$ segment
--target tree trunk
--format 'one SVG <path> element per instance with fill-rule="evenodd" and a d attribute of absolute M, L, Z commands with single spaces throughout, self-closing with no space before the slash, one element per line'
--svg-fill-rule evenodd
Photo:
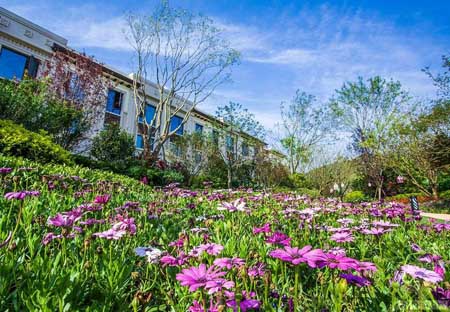
<path fill-rule="evenodd" d="M 227 183 L 228 189 L 231 189 L 232 187 L 232 171 L 231 167 L 228 167 L 227 172 Z"/>

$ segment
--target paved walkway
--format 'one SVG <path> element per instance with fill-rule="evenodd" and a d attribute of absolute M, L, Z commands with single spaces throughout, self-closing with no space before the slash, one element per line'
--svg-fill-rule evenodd
<path fill-rule="evenodd" d="M 422 212 L 421 215 L 422 216 L 430 218 L 438 219 L 448 221 L 450 221 L 450 214 L 442 214 L 430 213 Z"/>

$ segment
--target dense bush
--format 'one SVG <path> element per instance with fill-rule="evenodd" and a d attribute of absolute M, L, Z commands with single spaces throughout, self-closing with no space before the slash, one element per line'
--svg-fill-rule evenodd
<path fill-rule="evenodd" d="M 52 139 L 46 132 L 42 131 L 35 133 L 27 130 L 22 126 L 8 120 L 0 120 L 0 154 L 23 157 L 41 162 L 60 163 L 64 163 L 68 164 L 72 163 L 71 157 L 70 153 L 57 144 L 53 143 Z"/>
<path fill-rule="evenodd" d="M 113 168 L 119 171 L 121 171 L 128 167 L 130 160 L 132 160 L 135 149 L 134 144 L 134 140 L 132 136 L 126 132 L 122 130 L 118 124 L 113 123 L 106 126 L 98 135 L 93 138 L 90 154 L 98 161 L 108 163 Z"/>
<path fill-rule="evenodd" d="M 71 106 L 68 103 L 58 99 L 49 90 L 49 80 L 37 80 L 26 78 L 19 82 L 0 79 L 0 119 L 8 119 L 22 125 L 27 129 L 31 131 L 36 132 L 42 129 L 46 131 L 53 139 L 57 143 L 67 149 L 72 148 L 80 139 L 88 128 L 82 111 Z"/>
<path fill-rule="evenodd" d="M 449 190 L 439 193 L 439 198 L 442 199 L 446 200 L 450 200 L 450 190 Z"/>
<path fill-rule="evenodd" d="M 344 196 L 344 201 L 346 202 L 357 203 L 362 202 L 367 200 L 367 198 L 365 194 L 361 191 L 356 190 L 348 193 Z"/>
<path fill-rule="evenodd" d="M 312 198 L 319 198 L 320 196 L 320 192 L 318 190 L 305 188 L 300 188 L 295 191 L 299 194 L 306 195 Z"/>

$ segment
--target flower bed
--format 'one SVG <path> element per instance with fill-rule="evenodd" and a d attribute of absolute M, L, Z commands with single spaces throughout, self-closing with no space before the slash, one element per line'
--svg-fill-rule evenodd
<path fill-rule="evenodd" d="M 409 207 L 396 203 L 381 203 L 342 204 L 330 199 L 312 200 L 307 197 L 294 194 L 259 193 L 251 190 L 219 191 L 208 189 L 198 191 L 184 190 L 172 184 L 159 191 L 117 176 L 108 175 L 108 180 L 102 182 L 100 171 L 96 175 L 78 168 L 81 176 L 74 176 L 74 169 L 63 168 L 71 174 L 59 175 L 48 166 L 44 167 L 33 163 L 0 158 L 1 208 L 0 231 L 0 305 L 6 310 L 79 310 L 150 311 L 303 311 L 419 310 L 444 309 L 450 304 L 448 262 L 450 258 L 449 239 L 450 224 L 426 222 L 410 214 Z"/>

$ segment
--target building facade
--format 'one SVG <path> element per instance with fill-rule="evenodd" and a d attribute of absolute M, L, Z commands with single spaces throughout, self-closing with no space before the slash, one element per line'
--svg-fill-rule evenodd
<path fill-rule="evenodd" d="M 28 76 L 39 78 L 43 71 L 44 64 L 53 54 L 55 50 L 66 50 L 72 53 L 78 53 L 69 47 L 66 39 L 27 20 L 5 9 L 0 7 L 0 78 L 21 80 L 26 72 Z M 107 79 L 111 80 L 113 86 L 108 91 L 104 108 L 98 115 L 96 121 L 91 130 L 90 137 L 92 137 L 108 123 L 117 123 L 123 129 L 134 137 L 137 152 L 141 151 L 144 144 L 139 123 L 136 122 L 136 109 L 133 96 L 133 74 L 126 74 L 107 65 L 102 65 Z M 221 140 L 220 147 L 224 152 L 231 148 L 242 156 L 251 158 L 260 148 L 264 148 L 266 144 L 260 140 L 242 132 Z M 195 108 L 186 123 L 177 131 L 176 136 L 194 132 L 213 133 L 215 125 L 222 122 L 212 116 Z M 148 104 L 143 118 L 152 119 L 158 101 L 159 95 L 157 86 L 151 82 L 147 82 L 146 89 L 148 100 Z M 163 149 L 163 153 L 169 153 L 172 159 L 177 159 L 177 147 L 169 141 Z M 174 129 L 182 122 L 185 112 L 181 111 L 172 118 L 169 126 Z M 247 145 L 249 141 L 256 142 L 256 146 Z"/>

